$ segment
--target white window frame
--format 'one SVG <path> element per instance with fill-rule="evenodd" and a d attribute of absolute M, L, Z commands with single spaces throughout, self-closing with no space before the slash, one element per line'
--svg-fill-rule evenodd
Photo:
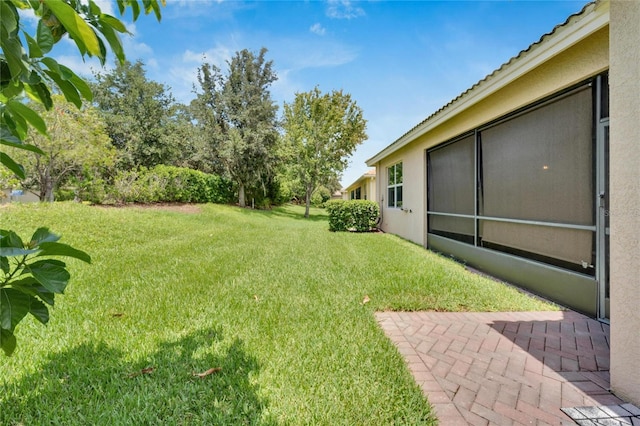
<path fill-rule="evenodd" d="M 398 204 L 397 197 L 398 189 L 399 187 L 402 194 L 403 192 L 403 182 L 404 172 L 401 173 L 401 182 L 395 182 L 396 174 L 396 170 L 399 165 L 403 170 L 403 162 L 401 161 L 387 167 L 387 198 L 388 196 L 387 204 L 387 208 L 393 208 L 402 209 L 403 203 L 402 199 Z M 393 198 L 393 204 L 389 194 L 389 190 L 393 190 L 394 197 Z"/>

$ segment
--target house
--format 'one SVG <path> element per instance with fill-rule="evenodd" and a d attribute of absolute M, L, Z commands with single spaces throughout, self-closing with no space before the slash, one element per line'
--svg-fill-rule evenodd
<path fill-rule="evenodd" d="M 374 168 L 369 170 L 354 182 L 342 190 L 342 199 L 349 200 L 359 199 L 366 200 L 377 201 L 376 192 L 376 169 Z"/>
<path fill-rule="evenodd" d="M 640 179 L 640 1 L 600 0 L 589 4 L 505 64 L 407 132 L 369 160 L 366 165 L 377 169 L 377 191 L 383 214 L 382 229 L 442 253 L 611 324 L 611 383 L 614 393 L 640 405 Z"/>

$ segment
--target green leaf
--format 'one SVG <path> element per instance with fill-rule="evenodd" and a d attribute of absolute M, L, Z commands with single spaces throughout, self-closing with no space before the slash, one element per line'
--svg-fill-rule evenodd
<path fill-rule="evenodd" d="M 62 262 L 54 260 L 48 259 L 29 264 L 25 268 L 25 272 L 31 273 L 34 278 L 48 290 L 54 293 L 60 294 L 64 292 L 70 278 L 70 275 L 65 268 L 66 265 Z"/>
<path fill-rule="evenodd" d="M 131 8 L 132 8 L 133 20 L 135 22 L 137 20 L 140 13 L 140 8 L 138 2 L 137 4 L 137 0 L 133 0 L 130 4 Z"/>
<path fill-rule="evenodd" d="M 58 87 L 62 92 L 64 96 L 67 101 L 73 103 L 76 107 L 81 108 L 82 106 L 82 101 L 78 92 L 74 85 L 68 81 L 61 78 L 59 74 L 48 70 L 43 71 L 55 82 Z"/>
<path fill-rule="evenodd" d="M 114 17 L 110 15 L 106 14 L 102 14 L 99 18 L 103 25 L 107 25 L 112 28 L 112 29 L 121 33 L 129 33 L 125 25 L 121 21 Z"/>
<path fill-rule="evenodd" d="M 31 296 L 13 288 L 0 288 L 0 327 L 12 331 L 14 330 L 16 325 L 29 313 L 30 301 Z"/>
<path fill-rule="evenodd" d="M 15 113 L 18 114 L 28 121 L 38 132 L 46 136 L 47 134 L 47 128 L 46 124 L 40 115 L 32 109 L 20 102 L 15 100 L 11 100 L 7 103 L 7 107 Z"/>
<path fill-rule="evenodd" d="M 62 238 L 58 235 L 51 233 L 48 228 L 44 227 L 39 227 L 34 233 L 31 238 L 29 246 L 33 248 L 34 247 L 44 242 L 55 242 Z"/>
<path fill-rule="evenodd" d="M 92 15 L 98 15 L 102 12 L 101 11 L 99 7 L 93 0 L 89 0 L 89 4 L 90 12 Z"/>
<path fill-rule="evenodd" d="M 119 61 L 122 63 L 125 61 L 125 54 L 122 45 L 121 41 L 117 33 L 108 25 L 104 25 L 103 21 L 102 33 L 105 37 Z"/>
<path fill-rule="evenodd" d="M 55 299 L 55 294 L 51 292 L 38 283 L 33 277 L 27 277 L 18 280 L 12 281 L 11 286 L 23 292 L 32 296 L 37 296 L 46 303 L 53 307 Z"/>
<path fill-rule="evenodd" d="M 12 8 L 8 2 L 2 1 L 0 4 L 0 21 L 3 27 L 6 31 L 8 35 L 15 31 L 18 27 L 18 17 L 16 13 L 15 9 Z"/>
<path fill-rule="evenodd" d="M 78 76 L 70 69 L 63 65 L 59 65 L 60 69 L 63 74 L 63 76 L 68 74 L 69 76 L 68 80 L 69 80 L 86 100 L 91 101 L 93 100 L 93 95 L 91 89 L 87 83 L 83 79 Z"/>
<path fill-rule="evenodd" d="M 4 329 L 5 328 L 0 328 L 0 346 L 3 350 L 6 356 L 10 356 L 14 351 L 16 347 L 16 339 L 12 331 Z"/>
<path fill-rule="evenodd" d="M 42 242 L 39 247 L 42 251 L 37 256 L 64 256 L 78 259 L 87 263 L 91 263 L 91 258 L 88 254 L 83 251 L 74 248 L 66 244 L 54 242 Z"/>
<path fill-rule="evenodd" d="M 125 11 L 125 4 L 124 0 L 117 0 L 117 4 L 120 15 L 123 15 Z"/>
<path fill-rule="evenodd" d="M 34 85 L 39 83 L 43 80 L 36 70 L 32 70 L 31 72 L 27 74 L 25 73 L 21 74 L 20 79 L 23 83 Z"/>
<path fill-rule="evenodd" d="M 2 270 L 5 275 L 9 273 L 10 269 L 8 258 L 4 256 L 0 256 L 0 270 Z"/>
<path fill-rule="evenodd" d="M 21 95 L 24 89 L 23 83 L 19 79 L 11 81 L 11 74 L 8 66 L 5 61 L 0 61 L 0 84 L 2 85 L 1 92 L 6 99 L 14 97 Z"/>
<path fill-rule="evenodd" d="M 42 103 L 47 110 L 51 110 L 53 103 L 49 89 L 46 84 L 42 83 L 32 85 L 34 84 L 28 84 L 24 86 L 27 95 L 33 99 Z"/>
<path fill-rule="evenodd" d="M 24 248 L 25 246 L 21 238 L 14 231 L 8 230 L 0 229 L 0 247 L 7 247 Z"/>
<path fill-rule="evenodd" d="M 25 140 L 28 129 L 27 121 L 21 116 L 12 112 L 9 107 L 5 109 L 3 116 L 6 123 L 11 126 L 15 129 L 15 135 L 21 140 Z"/>
<path fill-rule="evenodd" d="M 44 2 L 54 14 L 69 33 L 78 46 L 81 51 L 86 51 L 91 55 L 100 56 L 100 50 L 97 36 L 92 29 L 72 7 L 65 3 L 58 0 L 43 0 Z"/>
<path fill-rule="evenodd" d="M 6 154 L 0 151 L 0 164 L 4 165 L 7 168 L 13 173 L 20 179 L 25 179 L 26 178 L 24 167 L 17 163 L 10 157 Z"/>
<path fill-rule="evenodd" d="M 9 132 L 8 129 L 0 129 L 0 144 L 10 146 L 19 149 L 27 150 L 36 153 L 41 154 L 45 153 L 39 148 L 33 145 L 23 143 Z"/>
<path fill-rule="evenodd" d="M 27 42 L 29 49 L 29 58 L 38 58 L 43 56 L 43 53 L 41 49 L 36 40 L 27 33 L 23 31 L 23 33 L 27 41 Z"/>
<path fill-rule="evenodd" d="M 5 15 L 8 16 L 13 12 L 5 13 L 4 11 L 5 7 L 2 7 L 2 25 L 0 25 L 0 40 L 2 48 L 2 51 L 10 72 L 11 79 L 16 79 L 23 73 L 28 73 L 28 64 L 23 61 L 23 47 L 20 38 L 16 35 L 10 34 L 5 26 Z M 5 6 L 7 2 L 1 1 L 0 5 Z"/>
<path fill-rule="evenodd" d="M 52 49 L 54 44 L 54 40 L 53 36 L 49 27 L 44 24 L 41 19 L 38 23 L 36 38 L 42 52 L 44 54 L 48 53 Z"/>
<path fill-rule="evenodd" d="M 43 324 L 46 324 L 49 320 L 49 313 L 48 309 L 43 302 L 32 296 L 31 295 L 30 300 L 29 311 L 37 320 Z"/>
<path fill-rule="evenodd" d="M 29 249 L 10 247 L 0 247 L 0 256 L 7 257 L 12 257 L 23 256 L 36 253 L 39 251 L 36 249 Z"/>
<path fill-rule="evenodd" d="M 52 73 L 58 74 L 60 79 L 67 81 L 71 81 L 76 75 L 72 70 L 65 66 L 60 64 L 54 59 L 50 57 L 44 57 L 41 61 Z"/>
<path fill-rule="evenodd" d="M 104 67 L 106 63 L 107 51 L 106 45 L 105 44 L 102 38 L 98 38 L 101 54 L 102 55 L 100 59 L 101 66 Z"/>
<path fill-rule="evenodd" d="M 44 72 L 53 79 L 58 86 L 65 85 L 68 90 L 72 90 L 64 83 L 57 83 L 61 79 L 72 84 L 74 88 L 72 92 L 79 92 L 82 97 L 89 101 L 93 100 L 93 93 L 91 93 L 91 89 L 85 81 L 79 77 L 71 69 L 60 64 L 53 58 L 45 57 L 47 58 L 42 58 L 41 62 L 48 68 L 51 73 L 58 74 L 58 76 L 54 78 L 54 76 L 46 71 Z"/>
<path fill-rule="evenodd" d="M 161 19 L 161 12 L 160 7 L 157 1 L 158 0 L 152 0 L 150 1 L 151 5 L 151 9 L 154 11 L 156 18 L 160 23 Z"/>

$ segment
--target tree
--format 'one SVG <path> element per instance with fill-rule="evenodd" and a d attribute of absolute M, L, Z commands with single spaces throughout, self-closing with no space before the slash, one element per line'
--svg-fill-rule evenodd
<path fill-rule="evenodd" d="M 277 78 L 272 68 L 272 61 L 265 61 L 266 48 L 262 48 L 257 56 L 245 49 L 236 53 L 229 63 L 229 73 L 225 77 L 215 65 L 203 64 L 198 71 L 198 81 L 201 89 L 193 103 L 194 112 L 200 126 L 205 130 L 211 149 L 215 171 L 224 174 L 234 181 L 238 187 L 238 202 L 243 208 L 246 204 L 246 190 L 260 188 L 266 191 L 267 184 L 274 175 L 277 159 L 275 146 L 278 142 L 277 121 L 277 106 L 272 100 L 268 88 Z"/>
<path fill-rule="evenodd" d="M 127 61 L 117 64 L 113 70 L 107 73 L 95 73 L 96 83 L 91 86 L 94 97 L 94 104 L 103 112 L 109 135 L 114 145 L 120 152 L 120 168 L 129 169 L 142 166 L 149 168 L 159 164 L 174 164 L 179 155 L 180 145 L 171 136 L 171 129 L 175 109 L 173 97 L 162 84 L 147 79 L 143 62 L 137 61 L 133 64 Z"/>
<path fill-rule="evenodd" d="M 17 154 L 15 158 L 22 159 L 21 163 L 27 166 L 26 175 L 26 181 L 39 188 L 40 201 L 54 202 L 54 190 L 58 189 L 72 174 L 79 175 L 86 169 L 96 169 L 113 165 L 115 161 L 115 151 L 106 132 L 104 124 L 95 109 L 90 107 L 79 110 L 59 95 L 53 95 L 54 106 L 51 110 L 40 112 L 37 106 L 33 109 L 39 112 L 47 124 L 48 137 L 38 134 L 28 134 L 25 141 L 39 148 L 44 154 L 25 151 L 23 155 Z"/>
<path fill-rule="evenodd" d="M 40 149 L 24 142 L 30 126 L 46 136 L 46 124 L 40 115 L 23 102 L 25 95 L 50 110 L 53 106 L 51 92 L 54 87 L 61 92 L 67 100 L 80 108 L 84 99 L 91 100 L 91 92 L 88 85 L 71 70 L 46 55 L 67 32 L 82 55 L 95 56 L 104 64 L 108 45 L 120 61 L 124 61 L 124 53 L 118 33 L 128 33 L 124 24 L 114 17 L 103 13 L 94 1 L 70 0 L 2 0 L 0 4 L 0 104 L 0 144 L 34 152 L 43 153 Z M 63 292 L 70 278 L 64 262 L 51 258 L 51 256 L 67 256 L 90 262 L 91 258 L 85 253 L 57 241 L 60 237 L 41 226 L 26 243 L 12 230 L 0 230 L 0 340 L 0 346 L 7 355 L 11 355 L 16 348 L 15 328 L 28 313 L 44 324 L 49 320 L 47 305 L 53 305 L 55 295 Z M 139 17 L 142 3 L 145 14 L 152 12 L 160 19 L 160 0 L 117 0 L 120 15 L 131 7 L 134 21 Z M 0 163 L 21 179 L 25 177 L 24 168 L 5 153 L 0 152 Z M 36 34 L 29 34 L 21 25 L 20 18 L 25 14 L 24 10 L 30 10 L 39 19 Z M 24 50 L 24 41 L 29 51 Z"/>
<path fill-rule="evenodd" d="M 335 90 L 330 94 L 324 94 L 316 87 L 311 92 L 297 93 L 293 103 L 284 105 L 284 117 L 285 143 L 288 156 L 288 167 L 294 177 L 298 179 L 304 189 L 306 205 L 305 217 L 309 217 L 309 209 L 313 192 L 320 184 L 330 188 L 348 164 L 348 158 L 359 144 L 366 139 L 366 123 L 361 110 L 348 94 Z"/>

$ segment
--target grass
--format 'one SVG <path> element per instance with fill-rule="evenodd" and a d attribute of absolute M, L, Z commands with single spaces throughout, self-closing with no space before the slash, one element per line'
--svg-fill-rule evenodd
<path fill-rule="evenodd" d="M 384 309 L 463 311 L 544 310 L 556 308 L 499 283 L 468 272 L 461 266 L 389 234 L 330 233 L 323 211 L 313 210 L 311 220 L 303 220 L 301 208 L 288 207 L 267 211 L 250 211 L 227 206 L 203 205 L 197 213 L 131 208 L 102 208 L 63 203 L 52 205 L 16 205 L 0 208 L 1 227 L 18 231 L 25 239 L 41 224 L 64 236 L 62 241 L 91 253 L 94 261 L 90 267 L 74 260 L 68 261 L 73 278 L 64 296 L 58 298 L 47 328 L 28 319 L 17 328 L 18 348 L 12 358 L 0 357 L 0 424 L 236 424 L 281 425 L 433 424 L 434 418 L 427 403 L 400 355 L 375 322 L 373 312 Z M 212 368 L 222 369 L 202 379 L 193 375 Z"/>

